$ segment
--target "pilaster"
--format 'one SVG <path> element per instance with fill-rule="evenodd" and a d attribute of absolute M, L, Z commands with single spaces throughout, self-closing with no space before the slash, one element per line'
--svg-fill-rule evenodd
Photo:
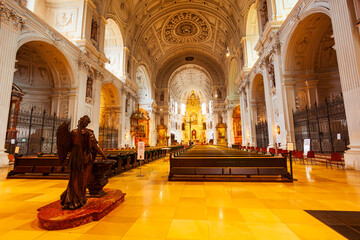
<path fill-rule="evenodd" d="M 345 158 L 346 166 L 360 170 L 360 110 L 359 106 L 360 100 L 360 43 L 359 31 L 357 31 L 352 1 L 348 0 L 329 0 L 330 10 L 335 42 L 340 78 L 344 100 L 349 135 L 350 145 L 349 144 L 350 150 L 345 153 Z"/>
<path fill-rule="evenodd" d="M 128 139 L 125 139 L 126 129 L 126 95 L 127 95 L 125 90 L 122 90 L 121 93 L 121 115 L 120 119 L 121 123 L 120 127 L 121 143 L 121 147 L 125 147 L 126 141 Z"/>
<path fill-rule="evenodd" d="M 87 84 L 87 80 L 90 68 L 90 65 L 87 63 L 88 62 L 80 57 L 77 62 L 78 64 L 78 73 L 77 78 L 78 76 L 76 95 L 74 101 L 75 107 L 72 116 L 75 116 L 72 120 L 73 124 L 73 127 L 76 127 L 77 122 L 85 113 L 86 93 Z"/>
<path fill-rule="evenodd" d="M 283 86 L 283 77 L 281 66 L 281 57 L 280 52 L 281 48 L 280 43 L 276 43 L 273 47 L 272 54 L 270 57 L 270 61 L 273 61 L 274 65 L 274 73 L 276 85 L 276 95 L 277 99 L 276 104 L 278 108 L 278 112 L 275 114 L 278 114 L 278 121 L 280 128 L 280 136 L 279 141 L 282 148 L 286 146 L 287 140 L 290 135 L 290 125 L 289 116 L 291 113 L 286 105 L 285 96 L 285 90 Z M 275 133 L 275 128 L 274 131 Z"/>
<path fill-rule="evenodd" d="M 245 99 L 244 92 L 245 91 L 241 91 L 239 95 L 240 95 L 240 107 L 241 119 L 242 141 L 242 145 L 245 146 L 246 144 L 246 121 L 245 108 L 245 104 L 244 97 Z"/>
<path fill-rule="evenodd" d="M 276 141 L 275 128 L 276 130 L 275 121 L 275 113 L 273 107 L 272 89 L 270 85 L 270 80 L 268 74 L 267 67 L 268 69 L 269 62 L 266 61 L 266 62 L 262 64 L 263 70 L 263 76 L 264 88 L 265 96 L 266 112 L 267 118 L 268 130 L 269 148 L 274 148 Z"/>
<path fill-rule="evenodd" d="M 104 77 L 102 74 L 98 73 L 94 84 L 94 90 L 95 94 L 94 95 L 94 99 L 92 115 L 93 129 L 96 137 L 99 138 L 99 126 L 100 118 L 101 92 L 102 82 Z"/>
<path fill-rule="evenodd" d="M 5 145 L 7 126 L 9 111 L 14 73 L 17 48 L 17 41 L 20 31 L 25 28 L 25 24 L 23 18 L 16 13 L 15 10 L 10 7 L 3 2 L 0 2 L 0 70 L 0 93 L 1 91 L 0 100 L 0 126 L 2 126 L 0 130 L 0 167 L 8 166 L 8 155 L 6 152 Z"/>

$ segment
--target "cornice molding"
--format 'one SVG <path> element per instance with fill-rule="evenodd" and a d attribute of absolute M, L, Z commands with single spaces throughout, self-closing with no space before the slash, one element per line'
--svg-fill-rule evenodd
<path fill-rule="evenodd" d="M 0 3 L 0 22 L 4 22 L 14 27 L 18 30 L 24 30 L 25 28 L 25 20 L 20 16 L 18 14 L 15 10 L 6 5 L 2 0 Z M 22 1 L 17 1 L 20 2 L 24 2 Z"/>

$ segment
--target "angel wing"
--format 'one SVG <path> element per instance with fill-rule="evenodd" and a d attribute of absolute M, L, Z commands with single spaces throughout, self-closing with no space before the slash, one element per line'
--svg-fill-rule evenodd
<path fill-rule="evenodd" d="M 62 166 L 65 162 L 67 157 L 67 154 L 71 151 L 72 145 L 72 138 L 69 129 L 70 122 L 66 121 L 63 121 L 59 126 L 57 130 L 56 136 L 57 140 L 57 150 L 59 158 L 59 160 Z"/>

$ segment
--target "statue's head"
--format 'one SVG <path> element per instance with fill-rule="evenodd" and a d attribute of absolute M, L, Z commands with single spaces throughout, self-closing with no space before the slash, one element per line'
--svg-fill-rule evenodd
<path fill-rule="evenodd" d="M 89 117 L 90 116 L 84 115 L 83 118 L 82 116 L 78 122 L 78 128 L 86 128 L 91 121 Z"/>

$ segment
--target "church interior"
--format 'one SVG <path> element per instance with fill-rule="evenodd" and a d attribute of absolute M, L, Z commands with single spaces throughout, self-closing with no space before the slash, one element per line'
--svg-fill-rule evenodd
<path fill-rule="evenodd" d="M 107 239 L 111 240 L 242 239 L 360 239 L 360 0 L 64 0 L 0 0 L 0 191 L 0 239 Z M 65 189 L 71 189 L 72 181 L 83 185 L 85 202 L 74 210 L 66 209 L 57 202 Z M 82 223 L 70 214 L 89 211 L 89 205 L 96 203 L 101 209 L 100 218 L 80 216 Z M 41 213 L 53 203 L 59 204 L 57 220 L 44 218 Z M 111 207 L 101 207 L 112 197 L 117 199 Z M 114 189 L 121 190 L 121 198 L 112 196 Z M 86 114 L 88 122 L 82 123 Z M 84 173 L 88 166 L 89 176 Z"/>

